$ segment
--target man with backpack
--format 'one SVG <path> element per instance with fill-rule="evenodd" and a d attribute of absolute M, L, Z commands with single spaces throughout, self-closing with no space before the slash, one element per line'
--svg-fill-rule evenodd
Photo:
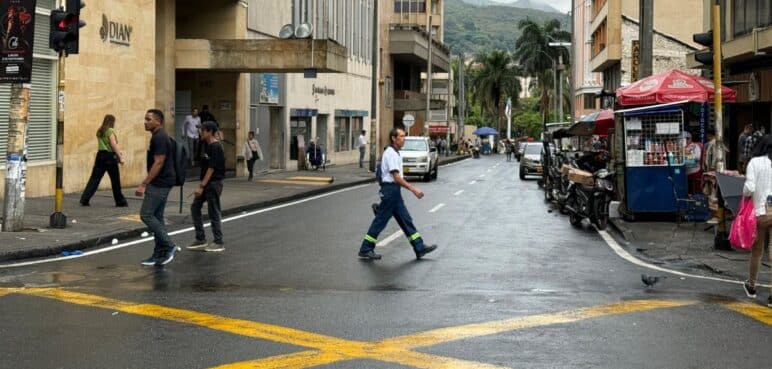
<path fill-rule="evenodd" d="M 164 116 L 161 110 L 151 109 L 146 112 L 144 119 L 144 129 L 152 133 L 147 154 L 147 168 L 148 174 L 138 187 L 135 194 L 140 197 L 144 197 L 140 213 L 140 217 L 142 221 L 154 235 L 155 244 L 153 254 L 147 259 L 142 261 L 142 265 L 148 266 L 159 265 L 165 265 L 172 261 L 177 248 L 169 237 L 164 224 L 164 212 L 170 191 L 177 182 L 174 159 L 176 143 L 168 136 L 163 127 L 164 123 Z"/>
<path fill-rule="evenodd" d="M 206 143 L 205 150 L 202 155 L 201 166 L 200 183 L 198 188 L 194 191 L 195 199 L 191 206 L 191 213 L 196 233 L 196 240 L 186 248 L 193 251 L 202 249 L 207 252 L 221 252 L 225 250 L 223 240 L 220 201 L 225 175 L 225 154 L 221 143 L 216 139 L 217 127 L 215 122 L 209 121 L 202 124 L 201 137 Z M 201 210 L 204 202 L 207 203 L 209 216 L 214 240 L 212 244 L 206 241 Z"/>

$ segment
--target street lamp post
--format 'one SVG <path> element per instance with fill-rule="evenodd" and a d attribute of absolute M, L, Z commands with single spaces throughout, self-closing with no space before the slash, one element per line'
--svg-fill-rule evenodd
<path fill-rule="evenodd" d="M 560 122 L 563 122 L 564 118 L 563 114 L 562 93 L 562 81 L 558 81 L 558 86 L 559 90 L 558 95 L 558 111 Z M 571 42 L 550 42 L 548 45 L 551 47 L 565 47 L 569 54 L 569 59 L 571 52 Z M 558 71 L 557 75 L 559 75 L 561 70 L 564 68 L 562 58 L 562 54 L 558 54 L 558 65 L 557 69 Z M 573 96 L 573 91 L 570 91 L 572 96 Z"/>

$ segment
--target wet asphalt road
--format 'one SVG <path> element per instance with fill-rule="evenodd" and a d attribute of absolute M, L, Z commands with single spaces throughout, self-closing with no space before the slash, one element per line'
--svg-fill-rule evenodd
<path fill-rule="evenodd" d="M 727 303 L 748 301 L 736 285 L 673 276 L 648 291 L 640 283 L 640 273 L 652 273 L 618 257 L 592 227 L 572 228 L 565 217 L 549 211 L 535 180 L 517 180 L 517 163 L 499 156 L 466 161 L 441 169 L 438 182 L 416 184 L 427 194 L 421 201 L 403 191 L 417 227 L 428 243 L 438 243 L 439 249 L 418 262 L 403 235 L 376 250 L 384 255 L 378 262 L 359 261 L 355 254 L 372 217 L 370 204 L 378 200 L 375 184 L 229 221 L 224 226 L 227 251 L 216 255 L 183 250 L 166 268 L 143 268 L 138 263 L 152 252 L 149 242 L 101 254 L 48 264 L 0 270 L 0 368 L 204 368 L 209 367 L 306 368 L 769 368 L 772 364 L 772 332 L 769 312 L 757 305 L 741 305 L 758 318 L 729 309 Z M 193 240 L 191 231 L 173 237 L 181 247 Z M 393 220 L 378 240 L 384 240 L 399 230 Z"/>

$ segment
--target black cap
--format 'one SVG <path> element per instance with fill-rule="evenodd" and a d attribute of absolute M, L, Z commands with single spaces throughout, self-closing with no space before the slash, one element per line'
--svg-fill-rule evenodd
<path fill-rule="evenodd" d="M 202 122 L 201 129 L 204 130 L 214 133 L 218 131 L 218 126 L 216 122 L 211 121 L 207 121 L 203 123 Z"/>

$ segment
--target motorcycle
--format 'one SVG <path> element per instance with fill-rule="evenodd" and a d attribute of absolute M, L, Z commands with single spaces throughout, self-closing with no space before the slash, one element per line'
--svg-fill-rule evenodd
<path fill-rule="evenodd" d="M 561 170 L 564 165 L 570 165 L 570 161 L 562 153 L 558 152 L 553 158 L 550 165 L 545 171 L 546 177 L 545 175 L 544 186 L 545 200 L 549 202 L 555 202 L 559 211 L 563 214 L 565 214 L 565 206 L 568 193 L 569 182 L 567 177 L 563 175 Z"/>
<path fill-rule="evenodd" d="M 593 174 L 594 181 L 594 185 L 590 186 L 574 182 L 570 182 L 567 195 L 565 208 L 569 213 L 569 220 L 572 226 L 579 226 L 584 218 L 588 218 L 598 229 L 603 230 L 607 228 L 609 217 L 609 204 L 614 197 L 615 178 L 615 173 L 605 169 L 601 169 Z"/>

